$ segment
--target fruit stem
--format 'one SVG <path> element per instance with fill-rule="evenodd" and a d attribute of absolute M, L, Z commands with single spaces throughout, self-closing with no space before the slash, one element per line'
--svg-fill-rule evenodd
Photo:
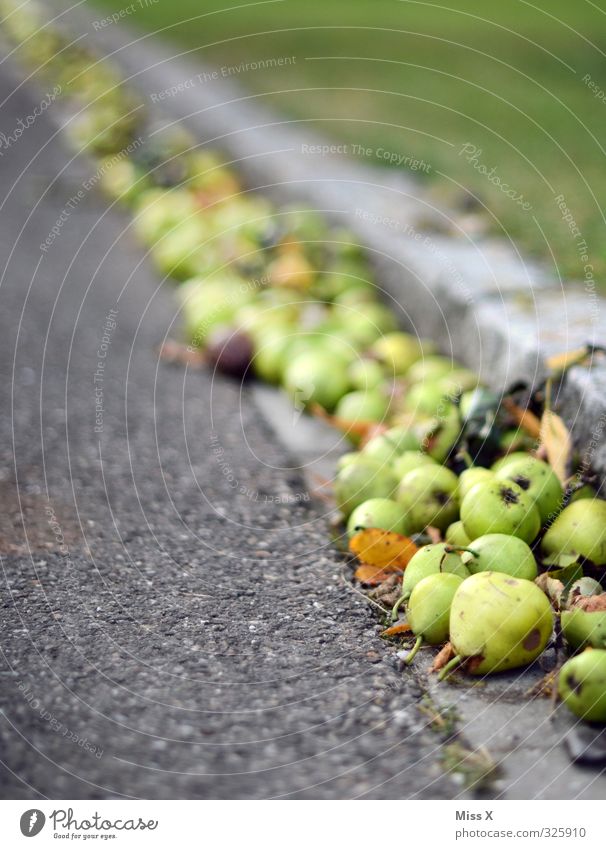
<path fill-rule="evenodd" d="M 410 665 L 414 659 L 423 641 L 421 634 L 416 639 L 415 643 L 413 648 L 404 661 L 406 665 Z"/>
<path fill-rule="evenodd" d="M 450 660 L 443 668 L 440 672 L 438 676 L 438 681 L 443 681 L 455 667 L 459 665 L 464 658 L 459 654 Z"/>
<path fill-rule="evenodd" d="M 476 558 L 481 555 L 475 550 L 471 548 L 462 546 L 450 545 L 446 545 L 444 550 L 447 553 L 470 552 Z"/>
<path fill-rule="evenodd" d="M 467 450 L 461 449 L 457 454 L 457 458 L 465 462 L 467 468 L 474 468 L 474 463 L 473 459 Z"/>
<path fill-rule="evenodd" d="M 408 595 L 402 595 L 397 601 L 394 606 L 391 613 L 391 621 L 393 622 L 396 620 L 399 608 L 409 597 Z"/>

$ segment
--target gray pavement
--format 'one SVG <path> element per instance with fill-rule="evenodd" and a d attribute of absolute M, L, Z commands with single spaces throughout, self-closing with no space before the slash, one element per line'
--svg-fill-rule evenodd
<path fill-rule="evenodd" d="M 72 162 L 48 115 L 40 117 L 0 159 L 3 211 L 0 239 L 3 273 L 0 290 L 1 454 L 0 774 L 0 792 L 7 798 L 81 798 L 454 797 L 462 783 L 442 773 L 440 741 L 416 707 L 422 693 L 413 676 L 404 677 L 377 634 L 377 622 L 369 606 L 345 585 L 320 502 L 305 501 L 306 485 L 291 457 L 268 427 L 249 389 L 205 373 L 160 364 L 155 348 L 179 321 L 170 284 L 158 281 L 128 230 L 128 219 L 91 191 L 79 202 L 45 255 L 38 248 L 89 172 L 89 163 Z M 42 93 L 30 85 L 15 89 L 18 76 L 3 62 L 0 79 L 5 128 L 30 114 Z"/>

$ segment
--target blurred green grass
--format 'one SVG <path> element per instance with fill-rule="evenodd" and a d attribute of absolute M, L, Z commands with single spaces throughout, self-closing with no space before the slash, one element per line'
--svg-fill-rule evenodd
<path fill-rule="evenodd" d="M 305 119 L 332 138 L 421 158 L 432 167 L 428 174 L 418 170 L 416 175 L 429 183 L 434 196 L 458 203 L 469 188 L 486 205 L 492 231 L 506 233 L 522 250 L 552 261 L 563 278 L 582 279 L 584 262 L 579 258 L 578 245 L 562 222 L 554 197 L 562 195 L 582 231 L 597 278 L 606 270 L 605 209 L 606 102 L 596 98 L 582 77 L 587 76 L 606 91 L 606 12 L 589 0 L 536 0 L 506 0 L 490 5 L 478 0 L 443 3 L 402 0 L 295 0 L 236 4 L 230 9 L 212 0 L 134 0 L 134 10 L 125 19 L 131 24 L 155 31 L 214 68 L 282 56 L 296 56 L 292 65 L 237 74 L 233 79 L 250 91 L 264 94 L 263 101 L 290 116 Z M 466 142 L 482 151 L 479 160 L 533 206 L 525 211 L 470 164 L 460 152 Z M 124 0 L 95 0 L 105 13 L 125 8 Z"/>

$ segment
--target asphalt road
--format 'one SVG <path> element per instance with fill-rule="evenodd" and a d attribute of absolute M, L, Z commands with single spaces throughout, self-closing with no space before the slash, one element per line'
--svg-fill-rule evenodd
<path fill-rule="evenodd" d="M 225 380 L 158 362 L 156 347 L 167 334 L 175 335 L 179 316 L 170 286 L 157 278 L 128 229 L 128 218 L 90 190 L 69 208 L 90 173 L 90 163 L 72 159 L 46 113 L 0 155 L 2 279 L 0 289 L 0 549 L 1 555 L 0 664 L 0 791 L 5 798 L 83 798 L 454 797 L 462 786 L 441 772 L 439 741 L 418 712 L 419 687 L 395 668 L 393 653 L 383 648 L 372 611 L 343 583 L 320 503 L 305 501 L 305 482 L 263 419 L 249 389 Z M 18 78 L 6 63 L 0 65 L 5 134 L 32 113 L 44 92 L 29 85 L 17 88 Z M 39 249 L 66 207 L 69 211 L 47 253 Z"/>

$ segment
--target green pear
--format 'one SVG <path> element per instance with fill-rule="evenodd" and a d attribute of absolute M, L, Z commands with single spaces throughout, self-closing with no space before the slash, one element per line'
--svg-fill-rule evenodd
<path fill-rule="evenodd" d="M 417 450 L 407 450 L 398 456 L 393 460 L 392 467 L 397 476 L 401 479 L 405 477 L 408 473 L 422 466 L 433 465 L 438 465 L 436 460 L 427 454 Z"/>
<path fill-rule="evenodd" d="M 459 520 L 450 525 L 446 530 L 444 537 L 446 543 L 452 546 L 463 548 L 470 546 L 470 541 L 464 529 L 463 523 Z"/>
<path fill-rule="evenodd" d="M 372 498 L 389 498 L 396 490 L 398 483 L 398 479 L 388 467 L 378 465 L 375 460 L 361 458 L 356 462 L 349 463 L 337 476 L 333 488 L 337 507 L 347 518 L 357 506 Z"/>
<path fill-rule="evenodd" d="M 417 639 L 413 649 L 406 659 L 406 663 L 411 663 L 423 641 L 431 645 L 438 645 L 448 640 L 451 604 L 455 594 L 463 582 L 463 578 L 455 574 L 442 572 L 427 576 L 417 583 L 410 596 L 407 609 L 407 621 Z"/>
<path fill-rule="evenodd" d="M 353 537 L 358 531 L 369 528 L 376 528 L 401 534 L 406 534 L 407 530 L 405 517 L 401 507 L 397 502 L 386 498 L 373 498 L 364 502 L 354 509 L 349 518 L 347 526 L 348 536 Z"/>
<path fill-rule="evenodd" d="M 532 581 L 537 577 L 537 565 L 531 549 L 522 539 L 509 535 L 495 533 L 482 536 L 470 542 L 468 547 L 470 550 L 461 554 L 462 560 L 472 574 L 485 571 L 497 572 Z"/>
<path fill-rule="evenodd" d="M 349 388 L 349 382 L 346 370 L 342 361 L 327 358 L 321 350 L 315 351 L 311 350 L 295 357 L 286 368 L 284 375 L 284 386 L 293 398 L 297 409 L 302 409 L 313 401 L 319 404 L 325 409 L 331 411 L 335 408 L 340 399 L 346 394 Z"/>
<path fill-rule="evenodd" d="M 495 475 L 492 471 L 486 468 L 478 466 L 471 466 L 463 471 L 459 477 L 459 497 L 461 501 L 467 494 L 476 483 L 485 482 L 494 479 Z"/>
<path fill-rule="evenodd" d="M 422 356 L 422 348 L 418 339 L 410 334 L 402 332 L 391 332 L 381 337 L 372 345 L 369 352 L 382 364 L 387 374 L 404 375 L 412 365 Z"/>
<path fill-rule="evenodd" d="M 410 560 L 405 570 L 402 585 L 401 598 L 398 605 L 407 600 L 415 586 L 424 578 L 432 574 L 445 573 L 454 574 L 466 579 L 470 574 L 468 569 L 463 563 L 460 555 L 457 551 L 453 551 L 446 543 L 436 543 L 421 547 Z"/>
<path fill-rule="evenodd" d="M 496 474 L 496 478 L 500 480 L 507 479 L 514 481 L 532 498 L 539 512 L 543 525 L 549 518 L 553 519 L 561 511 L 563 498 L 563 489 L 557 475 L 548 464 L 536 458 L 530 456 L 525 459 L 512 460 L 508 463 L 503 464 Z"/>
<path fill-rule="evenodd" d="M 567 506 L 559 515 L 543 537 L 542 548 L 543 552 L 548 555 L 571 554 L 580 556 L 598 565 L 606 565 L 606 502 L 600 499 L 580 499 Z"/>
<path fill-rule="evenodd" d="M 445 467 L 428 465 L 417 468 L 410 472 L 402 479 L 398 491 L 397 499 L 405 510 L 411 532 L 419 532 L 428 526 L 438 527 L 441 531 L 458 518 L 459 503 L 457 494 L 458 480 L 455 474 Z"/>
<path fill-rule="evenodd" d="M 450 618 L 450 640 L 457 655 L 442 671 L 440 678 L 444 677 L 464 659 L 474 660 L 467 668 L 471 674 L 478 675 L 502 671 L 526 665 L 535 660 L 546 648 L 553 630 L 553 615 L 549 599 L 533 582 L 496 572 L 479 572 L 465 580 L 458 589 L 452 602 Z"/>
<path fill-rule="evenodd" d="M 561 699 L 568 709 L 578 717 L 586 721 L 601 722 L 606 722 L 606 650 L 598 649 L 582 652 L 583 653 L 567 661 L 560 670 L 558 682 L 558 691 Z"/>
<path fill-rule="evenodd" d="M 514 482 L 494 480 L 476 484 L 466 495 L 461 504 L 461 518 L 466 532 L 472 540 L 490 533 L 498 533 L 516 536 L 528 543 L 535 539 L 540 529 L 540 517 L 531 497 Z"/>
<path fill-rule="evenodd" d="M 579 608 L 561 611 L 561 629 L 568 645 L 574 650 L 588 647 L 606 649 L 606 612 L 602 611 L 589 612 Z"/>

